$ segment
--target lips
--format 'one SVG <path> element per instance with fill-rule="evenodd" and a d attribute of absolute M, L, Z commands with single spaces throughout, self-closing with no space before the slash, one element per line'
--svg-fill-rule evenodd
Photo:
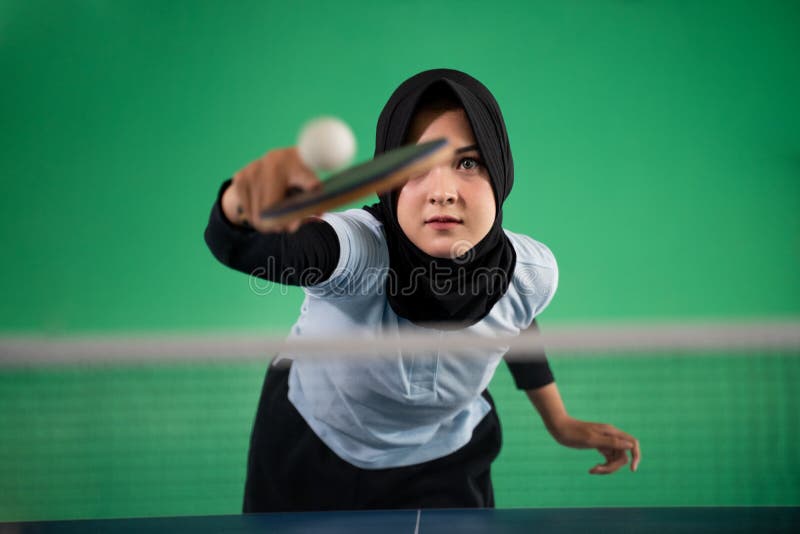
<path fill-rule="evenodd" d="M 458 224 L 462 222 L 461 219 L 452 216 L 446 215 L 435 215 L 424 220 L 426 224 L 439 223 L 449 223 Z"/>

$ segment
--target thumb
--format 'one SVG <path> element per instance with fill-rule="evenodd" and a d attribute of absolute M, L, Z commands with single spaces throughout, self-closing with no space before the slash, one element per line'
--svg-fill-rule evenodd
<path fill-rule="evenodd" d="M 291 188 L 298 188 L 302 190 L 312 190 L 318 188 L 322 183 L 314 170 L 305 164 L 301 158 L 296 147 L 289 148 L 291 155 L 287 172 L 288 179 L 286 184 Z"/>

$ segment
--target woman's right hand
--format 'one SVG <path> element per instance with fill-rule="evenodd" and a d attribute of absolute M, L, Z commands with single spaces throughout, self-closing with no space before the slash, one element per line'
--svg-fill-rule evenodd
<path fill-rule="evenodd" d="M 261 233 L 286 231 L 295 232 L 303 223 L 301 218 L 279 226 L 263 222 L 258 214 L 299 190 L 311 190 L 320 186 L 321 182 L 314 172 L 303 163 L 296 147 L 270 150 L 260 158 L 252 162 L 237 172 L 233 177 L 232 183 L 222 195 L 222 208 L 225 215 L 232 223 L 241 225 L 248 224 Z"/>

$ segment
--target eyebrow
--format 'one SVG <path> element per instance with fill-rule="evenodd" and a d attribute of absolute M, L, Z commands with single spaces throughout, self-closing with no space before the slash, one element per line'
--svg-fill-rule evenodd
<path fill-rule="evenodd" d="M 455 150 L 455 154 L 459 154 L 461 153 L 473 151 L 478 151 L 479 153 L 479 148 L 477 144 L 473 144 L 465 147 L 459 148 Z"/>

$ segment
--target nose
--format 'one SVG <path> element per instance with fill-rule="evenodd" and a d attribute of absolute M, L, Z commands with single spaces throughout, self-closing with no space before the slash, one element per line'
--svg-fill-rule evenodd
<path fill-rule="evenodd" d="M 429 204 L 449 205 L 455 204 L 458 197 L 458 193 L 457 182 L 443 166 L 437 166 L 429 172 L 428 177 L 429 184 L 428 191 L 428 200 Z"/>

